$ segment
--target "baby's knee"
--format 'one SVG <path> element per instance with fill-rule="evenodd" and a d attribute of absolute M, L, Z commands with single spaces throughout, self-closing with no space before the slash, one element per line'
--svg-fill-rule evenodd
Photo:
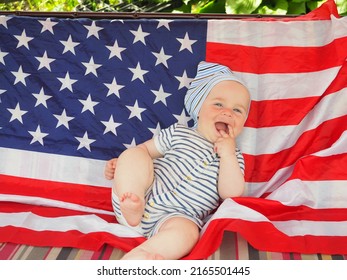
<path fill-rule="evenodd" d="M 171 226 L 174 226 L 176 231 L 180 232 L 187 244 L 193 244 L 197 243 L 200 237 L 200 231 L 198 225 L 189 219 L 178 217 L 172 219 L 172 223 Z"/>
<path fill-rule="evenodd" d="M 192 222 L 189 227 L 187 227 L 188 238 L 190 238 L 191 242 L 197 243 L 200 237 L 200 232 L 199 228 L 196 224 Z"/>

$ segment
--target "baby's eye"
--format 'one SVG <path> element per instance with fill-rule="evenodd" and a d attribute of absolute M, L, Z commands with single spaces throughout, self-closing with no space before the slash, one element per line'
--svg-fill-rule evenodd
<path fill-rule="evenodd" d="M 219 107 L 223 107 L 223 104 L 219 102 L 218 102 L 214 104 L 216 105 L 215 106 Z"/>
<path fill-rule="evenodd" d="M 232 109 L 237 113 L 242 113 L 242 111 L 240 109 L 236 108 Z"/>

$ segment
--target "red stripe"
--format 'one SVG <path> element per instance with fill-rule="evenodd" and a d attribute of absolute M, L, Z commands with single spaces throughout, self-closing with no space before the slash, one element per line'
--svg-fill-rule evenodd
<path fill-rule="evenodd" d="M 247 182 L 265 182 L 270 180 L 279 169 L 293 165 L 298 160 L 306 156 L 331 147 L 339 138 L 346 129 L 347 119 L 347 115 L 342 117 L 330 120 L 323 123 L 315 129 L 306 132 L 302 134 L 294 146 L 274 154 L 257 155 L 257 156 L 244 154 L 246 164 L 245 177 Z M 342 179 L 347 179 L 344 175 L 345 172 L 339 176 L 345 177 Z M 271 144 L 271 139 L 269 139 L 269 140 Z"/>
<path fill-rule="evenodd" d="M 207 258 L 212 253 L 218 249 L 219 243 L 223 236 L 224 231 L 232 231 L 237 232 L 251 244 L 255 248 L 262 251 L 283 252 L 299 252 L 305 254 L 311 254 L 319 252 L 323 254 L 344 254 L 347 250 L 347 236 L 314 236 L 310 235 L 289 237 L 276 229 L 270 222 L 253 222 L 235 219 L 219 219 L 211 222 L 209 226 L 199 242 L 185 259 L 198 259 Z M 212 243 L 211 240 L 217 241 Z"/>
<path fill-rule="evenodd" d="M 308 156 L 301 159 L 295 164 L 295 167 L 292 176 L 288 179 L 299 179 L 305 181 L 313 181 L 317 180 L 321 181 L 326 180 L 347 180 L 347 174 L 346 170 L 347 164 L 347 153 L 343 154 L 333 155 L 328 157 L 324 157 Z"/>
<path fill-rule="evenodd" d="M 252 100 L 251 106 L 248 118 L 245 124 L 246 127 L 251 127 L 256 128 L 277 126 L 294 125 L 299 124 L 310 111 L 326 96 L 337 92 L 347 87 L 347 60 L 339 71 L 337 76 L 331 83 L 322 96 L 315 96 L 309 97 L 272 100 L 262 100 L 258 101 Z"/>
<path fill-rule="evenodd" d="M 111 189 L 106 187 L 98 187 L 78 184 L 58 182 L 34 179 L 11 176 L 4 175 L 0 175 L 0 193 L 7 194 L 12 194 L 26 196 L 39 197 L 72 203 L 73 203 L 85 206 L 110 211 L 112 211 L 111 196 Z"/>
<path fill-rule="evenodd" d="M 306 98 L 297 98 L 282 100 L 272 100 L 252 101 L 248 117 L 245 126 L 248 127 L 257 128 L 277 126 L 296 125 L 300 123 L 305 117 L 309 111 L 313 109 L 321 97 L 310 97 Z"/>
<path fill-rule="evenodd" d="M 23 228 L 19 228 L 11 226 L 1 228 L 0 235 L 1 242 L 11 242 L 19 244 L 29 244 L 33 246 L 67 247 L 81 248 L 87 250 L 99 250 L 105 243 L 125 251 L 128 251 L 142 243 L 146 239 L 141 237 L 135 238 L 123 238 L 104 232 L 82 233 L 78 231 L 74 230 L 64 232 L 50 231 L 35 231 Z"/>
<path fill-rule="evenodd" d="M 296 206 L 290 206 L 284 205 L 277 201 L 260 198 L 248 198 L 241 197 L 232 199 L 239 204 L 243 205 L 260 213 L 265 216 L 271 221 L 282 221 L 297 220 L 320 221 L 332 221 L 330 222 L 339 221 L 347 221 L 347 204 L 345 208 L 314 209 L 307 206 L 302 205 Z"/>
<path fill-rule="evenodd" d="M 277 73 L 301 73 L 319 71 L 342 65 L 346 61 L 347 37 L 336 39 L 328 45 L 317 47 L 294 47 L 290 46 L 268 47 L 261 47 L 245 46 L 220 43 L 208 42 L 206 48 L 206 60 L 212 62 L 222 63 L 234 71 L 260 74 Z"/>
<path fill-rule="evenodd" d="M 109 215 L 105 214 L 92 213 L 81 211 L 72 210 L 64 208 L 53 207 L 37 205 L 17 203 L 11 202 L 1 202 L 0 207 L 0 213 L 19 213 L 28 212 L 44 217 L 51 218 L 62 217 L 66 217 L 80 215 L 88 215 L 92 214 L 97 216 L 108 222 L 113 223 L 117 223 L 115 216 L 112 214 Z"/>
<path fill-rule="evenodd" d="M 314 20 L 331 20 L 331 16 L 333 16 L 336 18 L 340 18 L 337 8 L 337 7 L 334 0 L 327 0 L 325 3 L 316 9 L 305 15 L 299 17 L 303 19 Z"/>

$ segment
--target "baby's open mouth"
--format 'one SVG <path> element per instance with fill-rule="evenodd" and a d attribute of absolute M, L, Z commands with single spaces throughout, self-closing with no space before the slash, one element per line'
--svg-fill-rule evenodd
<path fill-rule="evenodd" d="M 227 124 L 223 122 L 216 122 L 215 125 L 216 129 L 218 132 L 223 131 L 228 134 L 229 134 L 229 129 Z"/>

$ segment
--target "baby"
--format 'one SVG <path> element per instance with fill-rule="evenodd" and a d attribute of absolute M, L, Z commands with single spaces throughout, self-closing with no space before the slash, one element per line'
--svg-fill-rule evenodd
<path fill-rule="evenodd" d="M 215 209 L 219 206 L 220 201 L 230 197 L 242 196 L 244 189 L 244 162 L 242 154 L 236 146 L 235 138 L 241 133 L 248 114 L 250 103 L 250 96 L 249 92 L 242 82 L 236 77 L 228 67 L 219 64 L 202 61 L 198 66 L 197 75 L 191 83 L 185 97 L 185 108 L 195 122 L 192 128 L 176 123 L 165 129 L 151 139 L 133 148 L 126 149 L 117 159 L 108 160 L 105 169 L 105 178 L 114 180 L 112 195 L 113 206 L 118 222 L 133 228 L 148 239 L 126 254 L 122 259 L 180 259 L 190 252 L 199 239 L 199 232 L 204 223 L 204 219 Z"/>

